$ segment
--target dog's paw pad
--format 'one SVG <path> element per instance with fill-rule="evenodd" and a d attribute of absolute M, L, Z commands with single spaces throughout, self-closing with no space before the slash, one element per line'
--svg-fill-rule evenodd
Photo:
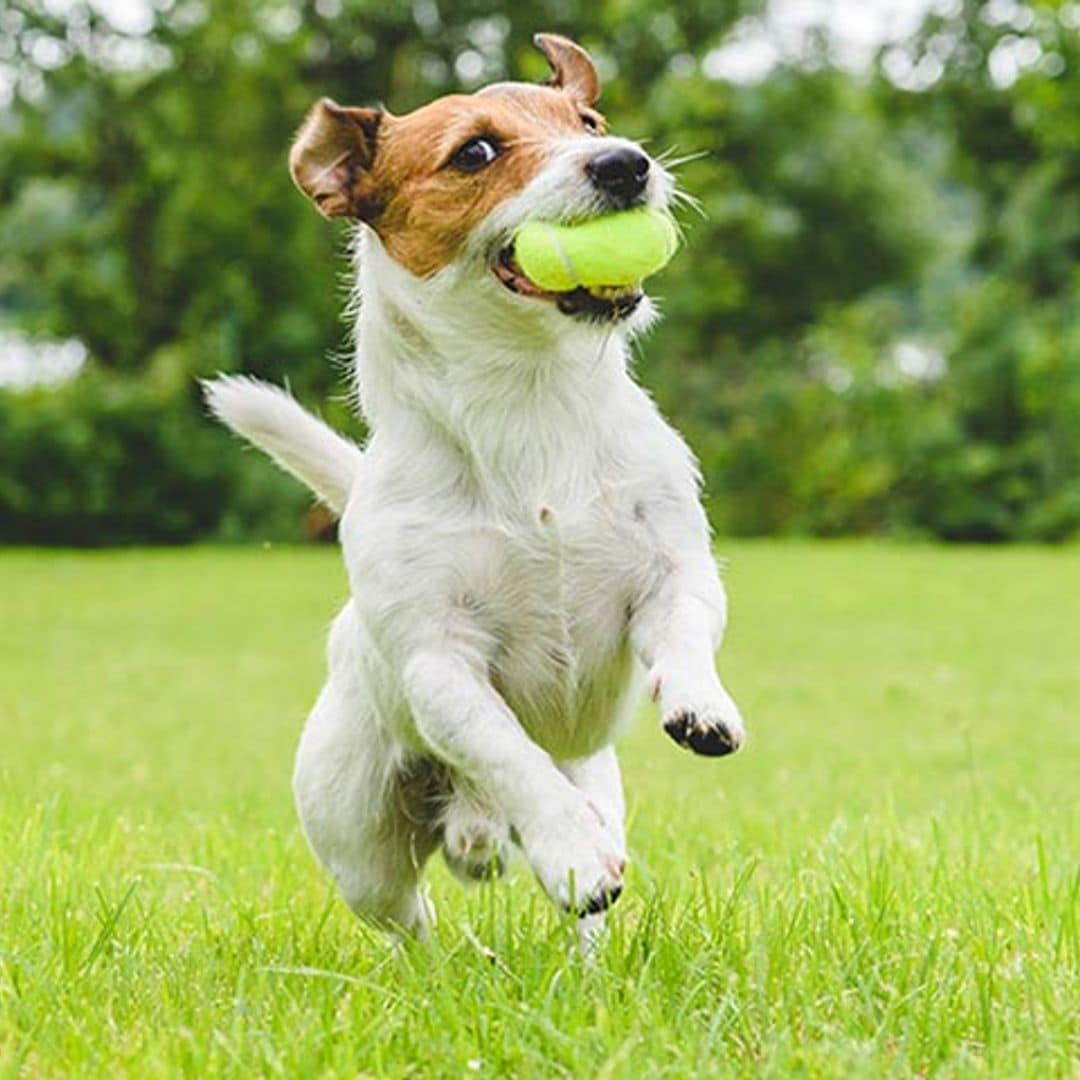
<path fill-rule="evenodd" d="M 584 918 L 591 915 L 595 915 L 605 911 L 613 905 L 622 894 L 623 886 L 621 882 L 615 885 L 599 889 L 576 905 L 576 912 L 579 918 Z"/>
<path fill-rule="evenodd" d="M 690 709 L 676 709 L 664 721 L 664 730 L 675 742 L 702 756 L 719 757 L 734 753 L 741 745 L 744 737 L 742 731 L 733 727 L 713 712 Z"/>
<path fill-rule="evenodd" d="M 623 877 L 628 863 L 623 856 L 607 858 L 603 860 L 604 876 L 595 882 L 587 892 L 578 892 L 571 887 L 563 902 L 564 909 L 575 914 L 580 918 L 602 913 L 615 904 L 623 892 Z"/>

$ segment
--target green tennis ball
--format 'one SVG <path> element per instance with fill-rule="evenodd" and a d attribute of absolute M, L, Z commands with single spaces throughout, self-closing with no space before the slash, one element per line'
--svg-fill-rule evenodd
<path fill-rule="evenodd" d="M 525 223 L 515 234 L 514 255 L 517 264 L 529 279 L 543 289 L 555 292 L 569 291 L 579 287 L 632 286 L 663 268 L 675 254 L 680 239 L 674 222 L 667 214 L 649 208 L 638 208 L 597 217 L 575 225 L 563 225 L 541 221 Z"/>

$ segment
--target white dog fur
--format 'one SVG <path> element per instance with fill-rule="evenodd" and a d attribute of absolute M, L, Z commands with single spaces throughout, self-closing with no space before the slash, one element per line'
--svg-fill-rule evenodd
<path fill-rule="evenodd" d="M 534 297 L 513 295 L 491 272 L 491 256 L 526 219 L 577 217 L 600 209 L 584 165 L 603 148 L 633 144 L 587 133 L 552 136 L 546 162 L 525 186 L 484 218 L 448 265 L 422 279 L 391 258 L 375 228 L 358 231 L 355 390 L 371 434 L 362 450 L 309 414 L 285 392 L 243 377 L 224 377 L 206 385 L 210 407 L 228 426 L 264 450 L 341 515 L 340 536 L 352 592 L 329 633 L 328 677 L 301 738 L 294 778 L 296 802 L 310 845 L 358 916 L 422 934 L 431 914 L 419 882 L 425 861 L 440 842 L 451 867 L 468 879 L 498 871 L 513 837 L 547 893 L 565 909 L 597 913 L 618 896 L 626 863 L 623 794 L 613 741 L 648 686 L 669 729 L 705 732 L 733 751 L 744 741 L 743 724 L 713 665 L 725 621 L 725 597 L 711 553 L 694 458 L 628 371 L 628 338 L 653 318 L 647 300 L 624 322 L 583 322 Z M 673 194 L 669 174 L 652 161 L 645 202 L 664 208 Z"/>

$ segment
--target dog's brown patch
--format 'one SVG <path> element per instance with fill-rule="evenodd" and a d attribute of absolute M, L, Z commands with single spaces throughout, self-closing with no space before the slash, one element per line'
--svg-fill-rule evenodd
<path fill-rule="evenodd" d="M 372 176 L 382 209 L 372 223 L 391 256 L 414 274 L 425 278 L 452 261 L 475 226 L 497 206 L 524 188 L 546 162 L 557 139 L 588 131 L 581 107 L 565 92 L 545 87 L 508 83 L 491 86 L 475 94 L 445 97 L 402 117 L 385 118 L 380 132 Z M 457 149 L 476 136 L 488 137 L 499 147 L 499 157 L 486 167 L 470 174 L 456 169 L 450 160 Z"/>
<path fill-rule="evenodd" d="M 604 118 L 593 108 L 600 86 L 592 61 L 581 47 L 559 35 L 540 34 L 534 39 L 553 67 L 550 86 L 508 82 L 495 84 L 470 95 L 450 95 L 399 117 L 377 109 L 344 108 L 325 98 L 316 105 L 301 127 L 290 154 L 290 169 L 297 184 L 326 217 L 349 216 L 366 222 L 374 228 L 392 257 L 416 276 L 431 276 L 454 259 L 476 225 L 495 207 L 525 187 L 547 161 L 556 142 L 566 136 L 604 133 Z M 453 166 L 453 153 L 475 137 L 491 139 L 500 155 L 487 166 L 469 173 Z"/>

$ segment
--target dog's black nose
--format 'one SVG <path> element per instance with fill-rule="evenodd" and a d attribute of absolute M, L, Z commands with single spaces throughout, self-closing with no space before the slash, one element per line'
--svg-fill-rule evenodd
<path fill-rule="evenodd" d="M 608 195 L 620 206 L 628 206 L 643 192 L 647 182 L 650 165 L 649 158 L 640 151 L 626 146 L 601 152 L 584 166 L 587 174 L 595 186 Z"/>

